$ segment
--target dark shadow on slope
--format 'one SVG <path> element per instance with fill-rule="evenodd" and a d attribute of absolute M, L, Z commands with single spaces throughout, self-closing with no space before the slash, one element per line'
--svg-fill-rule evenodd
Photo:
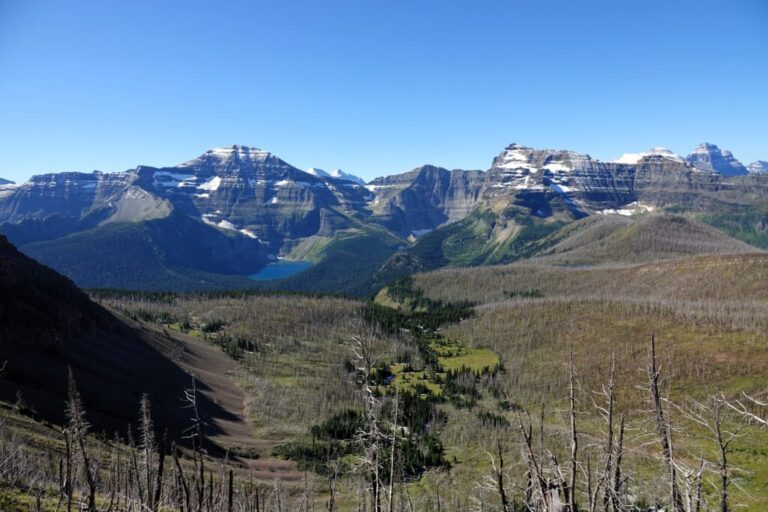
<path fill-rule="evenodd" d="M 137 425 L 139 401 L 144 392 L 150 396 L 156 426 L 160 429 L 167 428 L 170 439 L 180 440 L 183 431 L 190 426 L 191 411 L 182 407 L 183 389 L 191 387 L 192 377 L 170 358 L 181 360 L 185 357 L 185 345 L 161 334 L 147 331 L 128 325 L 92 301 L 66 278 L 19 253 L 4 237 L 0 236 L 0 362 L 6 361 L 5 371 L 0 381 L 0 400 L 15 401 L 19 398 L 36 416 L 58 424 L 64 421 L 68 366 L 72 368 L 86 407 L 87 415 L 95 430 L 125 435 L 129 424 Z M 199 393 L 198 405 L 209 435 L 219 434 L 212 419 L 237 420 L 236 416 Z M 198 391 L 205 392 L 206 388 L 198 382 Z"/>

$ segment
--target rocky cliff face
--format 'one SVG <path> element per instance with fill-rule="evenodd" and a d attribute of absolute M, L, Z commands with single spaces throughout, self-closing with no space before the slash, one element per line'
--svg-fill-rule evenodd
<path fill-rule="evenodd" d="M 278 252 L 285 243 L 291 244 L 299 239 L 320 234 L 328 234 L 332 227 L 349 222 L 345 215 L 362 211 L 370 197 L 370 193 L 359 184 L 329 176 L 316 176 L 297 169 L 269 152 L 245 146 L 235 146 L 210 150 L 199 157 L 171 168 L 140 167 L 137 171 L 141 187 L 159 197 L 167 199 L 178 209 L 211 225 L 263 241 Z"/>
<path fill-rule="evenodd" d="M 747 174 L 747 169 L 734 157 L 730 151 L 722 150 L 713 144 L 707 143 L 702 143 L 690 154 L 686 157 L 686 161 L 695 168 L 702 170 L 716 172 L 724 176 L 738 176 Z"/>
<path fill-rule="evenodd" d="M 374 179 L 367 187 L 376 196 L 372 206 L 374 214 L 372 218 L 405 237 L 412 236 L 418 237 L 429 231 L 442 225 L 463 219 L 478 204 L 483 186 L 484 177 L 481 171 L 449 170 L 434 166 L 426 165 L 402 174 Z"/>
<path fill-rule="evenodd" d="M 5 185 L 0 188 L 0 222 L 17 221 L 31 218 L 42 219 L 52 215 L 75 217 L 80 218 L 112 207 L 111 203 L 129 187 L 137 178 L 136 173 L 131 172 L 106 174 L 98 172 L 88 173 L 67 172 L 34 176 L 27 182 L 15 185 Z"/>
<path fill-rule="evenodd" d="M 538 195 L 543 203 L 548 202 L 553 193 L 561 197 L 573 212 L 592 213 L 640 202 L 652 208 L 669 206 L 700 209 L 716 200 L 727 201 L 741 194 L 768 195 L 768 182 L 760 181 L 747 182 L 741 177 L 727 176 L 719 171 L 698 168 L 663 148 L 655 148 L 649 152 L 624 156 L 616 162 L 601 162 L 587 155 L 563 150 L 540 150 L 513 144 L 497 157 L 486 176 L 485 197 L 497 200 L 511 195 Z"/>

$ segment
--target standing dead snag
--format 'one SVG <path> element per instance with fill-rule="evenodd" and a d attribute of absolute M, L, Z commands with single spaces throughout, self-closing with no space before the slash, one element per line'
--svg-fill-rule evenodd
<path fill-rule="evenodd" d="M 500 439 L 497 436 L 496 440 L 499 463 L 498 468 L 492 459 L 492 463 L 496 477 L 496 483 L 501 505 L 502 512 L 512 512 L 513 510 L 506 493 L 504 479 L 504 473 L 505 469 L 504 464 L 504 458 L 503 451 Z"/>
<path fill-rule="evenodd" d="M 575 407 L 575 381 L 573 351 L 573 342 L 571 341 L 569 360 L 569 407 L 571 444 L 570 463 L 571 468 L 570 479 L 567 490 L 568 512 L 577 512 L 576 495 L 576 489 L 578 445 L 578 437 Z"/>
<path fill-rule="evenodd" d="M 529 510 L 549 510 L 551 503 L 549 488 L 549 483 L 544 476 L 540 464 L 537 460 L 533 450 L 531 422 L 529 416 L 529 426 L 527 430 L 523 423 L 521 415 L 519 413 L 517 418 L 520 431 L 522 435 L 523 443 L 523 457 L 526 463 L 530 477 L 529 487 L 526 491 L 526 505 Z"/>
<path fill-rule="evenodd" d="M 190 409 L 192 413 L 191 421 L 191 425 L 185 432 L 187 433 L 186 438 L 191 439 L 193 444 L 193 460 L 196 470 L 194 474 L 194 482 L 197 499 L 197 509 L 202 511 L 205 497 L 205 456 L 203 448 L 204 437 L 203 430 L 203 423 L 199 413 L 197 402 L 196 380 L 192 378 L 192 387 L 184 390 L 184 396 L 185 408 Z"/>
<path fill-rule="evenodd" d="M 625 417 L 622 413 L 620 420 L 618 439 L 616 447 L 615 466 L 612 490 L 610 494 L 611 502 L 614 512 L 620 512 L 624 510 L 621 498 L 621 493 L 624 482 L 624 477 L 622 471 L 622 463 L 624 451 Z"/>
<path fill-rule="evenodd" d="M 354 351 L 358 360 L 362 365 L 362 388 L 365 411 L 366 424 L 359 434 L 364 447 L 364 453 L 362 459 L 362 465 L 368 468 L 371 487 L 372 512 L 381 512 L 381 478 L 380 443 L 382 436 L 380 431 L 378 414 L 380 407 L 380 403 L 376 398 L 370 386 L 372 370 L 378 360 L 376 349 L 377 333 L 374 327 L 366 325 L 361 318 L 357 326 L 358 331 L 352 338 L 355 346 Z"/>
<path fill-rule="evenodd" d="M 96 511 L 96 468 L 93 467 L 85 445 L 85 438 L 90 426 L 85 418 L 85 412 L 81 397 L 77 389 L 73 373 L 70 366 L 68 374 L 68 398 L 66 406 L 67 426 L 67 431 L 73 441 L 79 449 L 83 464 L 83 471 L 85 475 L 88 488 L 88 492 L 87 511 Z M 70 488 L 70 497 L 67 505 L 71 506 L 71 486 Z"/>
<path fill-rule="evenodd" d="M 675 512 L 685 512 L 683 501 L 679 489 L 676 467 L 673 458 L 673 449 L 671 431 L 671 426 L 665 416 L 662 399 L 660 391 L 660 379 L 661 373 L 660 369 L 657 365 L 656 352 L 656 341 L 655 332 L 651 336 L 650 358 L 647 372 L 648 372 L 651 399 L 654 410 L 657 430 L 662 450 L 662 454 L 668 473 L 670 493 L 670 505 Z"/>
<path fill-rule="evenodd" d="M 155 446 L 155 437 L 153 429 L 153 424 L 151 416 L 149 399 L 147 395 L 143 393 L 140 403 L 139 427 L 140 427 L 139 435 L 140 447 L 142 454 L 143 475 L 146 492 L 146 505 L 149 510 L 154 510 L 155 504 L 153 503 L 155 494 L 153 490 L 154 484 L 154 462 L 156 449 Z"/>
<path fill-rule="evenodd" d="M 397 443 L 398 415 L 399 395 L 396 388 L 394 402 L 393 425 L 390 450 L 389 486 L 388 493 L 388 512 L 394 512 L 394 493 L 393 495 L 395 476 L 395 463 Z"/>
<path fill-rule="evenodd" d="M 594 407 L 606 422 L 606 439 L 603 449 L 605 459 L 602 471 L 596 481 L 594 489 L 590 488 L 588 492 L 589 504 L 589 508 L 590 512 L 595 512 L 597 508 L 598 498 L 602 489 L 602 496 L 603 510 L 608 511 L 611 503 L 612 485 L 611 486 L 614 444 L 614 417 L 615 352 L 611 354 L 611 367 L 607 389 L 604 385 L 599 395 L 605 400 L 605 405 L 601 405 L 593 400 Z M 591 482 L 591 474 L 588 469 L 587 473 L 588 478 Z"/>

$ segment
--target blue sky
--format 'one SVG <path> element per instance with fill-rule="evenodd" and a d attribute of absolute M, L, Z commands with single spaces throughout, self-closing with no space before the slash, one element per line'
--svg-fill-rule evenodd
<path fill-rule="evenodd" d="M 662 144 L 683 155 L 703 140 L 718 143 L 746 163 L 768 157 L 768 1 L 485 1 L 282 1 L 264 2 L 0 0 L 0 176 L 21 181 L 36 173 L 71 170 L 119 171 L 139 165 L 171 165 L 194 157 L 211 147 L 239 143 L 268 149 L 298 167 L 340 168 L 370 178 L 430 163 L 452 168 L 484 168 L 511 141 L 538 147 L 569 148 L 607 159 Z"/>

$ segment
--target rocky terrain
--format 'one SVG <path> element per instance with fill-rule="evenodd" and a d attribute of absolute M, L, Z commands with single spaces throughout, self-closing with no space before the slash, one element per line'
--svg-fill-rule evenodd
<path fill-rule="evenodd" d="M 360 267 L 360 275 L 373 276 L 382 260 L 396 251 L 421 254 L 418 266 L 471 265 L 510 261 L 521 257 L 519 238 L 539 237 L 575 220 L 595 214 L 627 216 L 665 210 L 696 215 L 740 215 L 767 200 L 768 177 L 761 162 L 750 163 L 749 171 L 728 151 L 705 142 L 685 158 L 659 146 L 643 153 L 627 153 L 610 163 L 574 151 L 532 148 L 512 143 L 495 158 L 487 171 L 452 170 L 426 165 L 404 173 L 377 178 L 366 185 L 361 179 L 342 171 L 300 170 L 267 151 L 240 145 L 212 149 L 191 160 L 169 168 L 142 166 L 121 173 L 65 173 L 38 175 L 23 184 L 0 184 L 0 230 L 24 250 L 89 287 L 132 287 L 132 274 L 143 275 L 143 287 L 182 289 L 251 286 L 247 279 L 226 277 L 253 274 L 270 261 L 283 257 L 329 264 L 342 253 L 353 256 L 373 246 L 381 255 Z M 120 264 L 122 279 L 109 274 L 118 252 L 130 265 Z M 312 280 L 333 280 L 328 268 Z M 424 251 L 425 244 L 439 251 Z"/>

